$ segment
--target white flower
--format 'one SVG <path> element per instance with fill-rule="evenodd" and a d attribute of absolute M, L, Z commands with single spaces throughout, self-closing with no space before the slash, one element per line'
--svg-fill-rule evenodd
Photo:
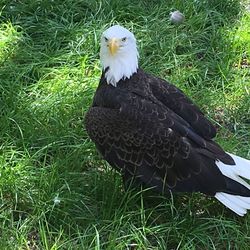
<path fill-rule="evenodd" d="M 54 201 L 54 205 L 58 205 L 61 201 L 58 195 L 56 195 L 53 200 Z"/>

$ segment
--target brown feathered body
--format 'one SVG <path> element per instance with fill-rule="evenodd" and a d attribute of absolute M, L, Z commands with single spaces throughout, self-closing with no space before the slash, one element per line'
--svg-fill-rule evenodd
<path fill-rule="evenodd" d="M 245 196 L 250 196 L 249 189 L 237 182 L 223 175 L 215 163 L 218 160 L 229 165 L 234 165 L 234 160 L 217 144 L 213 140 L 216 134 L 216 130 L 214 126 L 183 92 L 173 85 L 161 79 L 145 73 L 141 68 L 128 79 L 120 80 L 115 87 L 107 83 L 103 72 L 98 88 L 95 94 L 92 106 L 86 114 L 85 123 L 87 132 L 104 158 L 110 165 L 121 173 L 126 183 L 132 181 L 165 194 L 170 190 L 181 192 L 200 192 L 210 195 L 220 192 Z"/>

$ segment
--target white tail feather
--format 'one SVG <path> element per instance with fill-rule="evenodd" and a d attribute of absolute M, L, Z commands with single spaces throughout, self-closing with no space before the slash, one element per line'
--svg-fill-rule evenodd
<path fill-rule="evenodd" d="M 229 194 L 221 192 L 217 192 L 219 193 L 216 193 L 215 198 L 217 199 L 226 206 L 238 215 L 243 216 L 247 213 L 247 209 L 250 209 L 250 197 L 245 197 Z"/>
<path fill-rule="evenodd" d="M 249 189 L 250 189 L 250 185 L 244 180 L 241 177 L 248 179 L 250 179 L 250 161 L 248 160 L 232 154 L 228 153 L 234 160 L 235 161 L 235 165 L 227 165 L 221 162 L 222 161 L 217 161 L 216 164 L 222 173 L 224 175 L 240 183 Z M 221 192 L 217 192 L 215 196 L 218 200 L 226 206 L 237 214 L 241 216 L 243 216 L 247 213 L 247 209 L 250 209 L 250 197 L 244 197 L 242 196 L 229 194 Z"/>

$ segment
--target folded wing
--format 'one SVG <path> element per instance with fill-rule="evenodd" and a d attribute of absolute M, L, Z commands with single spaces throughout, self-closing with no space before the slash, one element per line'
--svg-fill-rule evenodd
<path fill-rule="evenodd" d="M 106 160 L 115 168 L 121 170 L 125 176 L 129 179 L 134 177 L 142 183 L 154 188 L 162 192 L 169 189 L 188 192 L 199 191 L 213 195 L 219 190 L 223 191 L 225 187 L 225 180 L 215 163 L 214 159 L 217 151 L 222 155 L 226 153 L 215 144 L 207 141 L 194 131 L 182 118 L 166 107 L 160 106 L 150 101 L 128 92 L 114 88 L 104 93 L 109 96 L 109 103 L 104 107 L 95 106 L 91 108 L 86 117 L 86 127 L 89 134 Z"/>

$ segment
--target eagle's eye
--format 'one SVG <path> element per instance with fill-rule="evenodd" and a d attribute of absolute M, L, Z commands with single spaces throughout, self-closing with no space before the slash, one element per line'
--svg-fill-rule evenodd
<path fill-rule="evenodd" d="M 124 42 L 128 39 L 125 37 L 124 36 L 121 40 L 123 41 L 121 42 Z"/>
<path fill-rule="evenodd" d="M 105 42 L 108 42 L 108 38 L 106 37 L 104 37 Z"/>

